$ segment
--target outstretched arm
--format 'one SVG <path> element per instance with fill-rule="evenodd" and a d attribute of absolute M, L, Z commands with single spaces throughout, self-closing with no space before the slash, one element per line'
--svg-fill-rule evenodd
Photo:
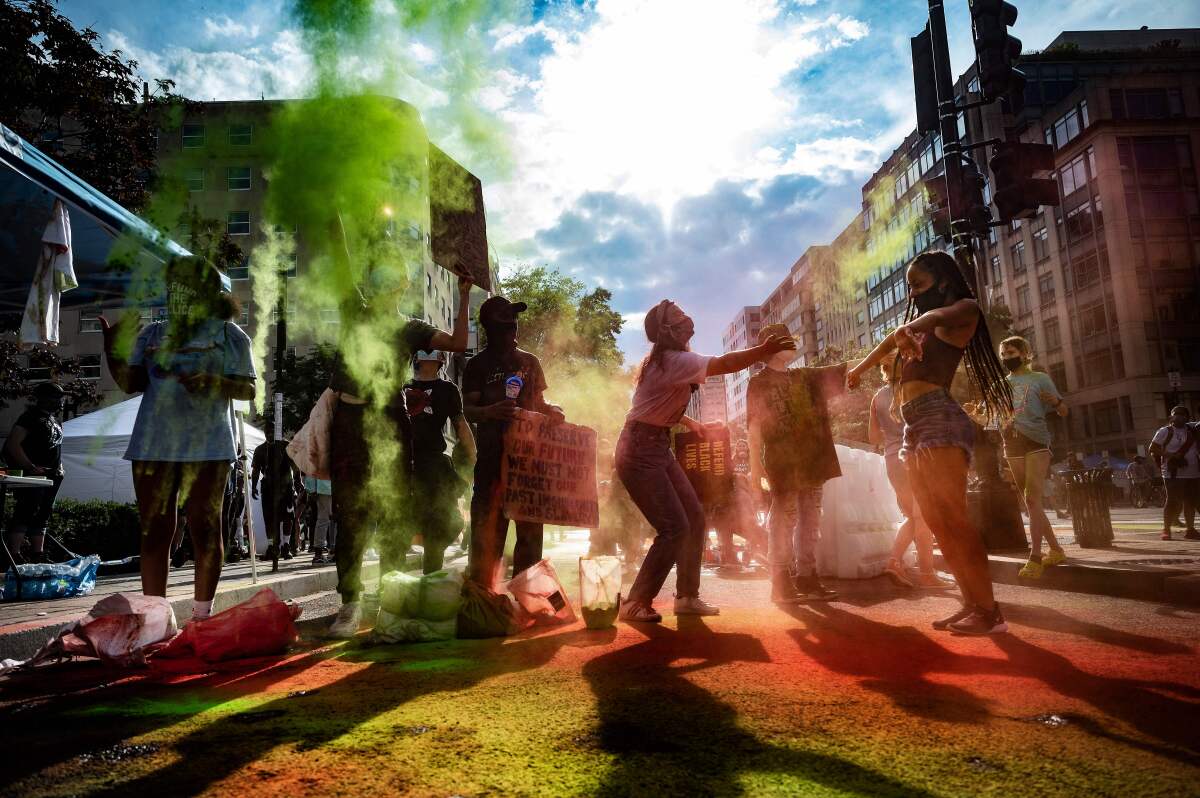
<path fill-rule="evenodd" d="M 778 352 L 786 350 L 795 350 L 796 346 L 794 340 L 786 336 L 773 336 L 759 346 L 727 353 L 711 359 L 706 372 L 706 376 L 716 376 L 740 371 L 747 368 L 756 362 L 765 361 Z"/>

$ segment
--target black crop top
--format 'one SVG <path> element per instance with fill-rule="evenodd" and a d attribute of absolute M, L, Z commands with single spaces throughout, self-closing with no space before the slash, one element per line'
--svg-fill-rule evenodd
<path fill-rule="evenodd" d="M 951 383 L 965 350 L 954 346 L 937 337 L 933 332 L 925 333 L 921 341 L 923 355 L 921 360 L 914 359 L 903 363 L 900 374 L 900 383 L 921 381 L 940 386 L 949 391 Z"/>

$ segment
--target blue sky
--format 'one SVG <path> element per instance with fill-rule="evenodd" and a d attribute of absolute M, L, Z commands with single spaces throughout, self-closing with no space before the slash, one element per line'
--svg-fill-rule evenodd
<path fill-rule="evenodd" d="M 510 153 L 503 166 L 463 144 L 446 90 L 448 53 L 435 42 L 393 35 L 376 55 L 404 73 L 392 90 L 420 107 L 432 136 L 484 179 L 490 237 L 505 266 L 550 263 L 592 285 L 607 285 L 629 325 L 621 343 L 631 357 L 643 352 L 642 312 L 665 296 L 676 300 L 697 318 L 696 350 L 719 350 L 722 331 L 739 307 L 760 302 L 808 245 L 828 242 L 850 221 L 860 204 L 862 183 L 914 125 L 908 39 L 924 25 L 926 2 L 743 0 L 537 0 L 488 21 L 481 32 L 487 68 L 468 102 L 483 108 Z M 312 70 L 285 0 L 150 3 L 130 0 L 62 0 L 61 9 L 77 24 L 96 28 L 105 44 L 137 58 L 146 78 L 171 77 L 186 95 L 201 100 L 304 96 Z M 1042 49 L 1060 30 L 1195 26 L 1200 24 L 1200 5 L 1163 0 L 1135 3 L 1112 0 L 1021 1 L 1015 33 L 1029 49 Z M 954 0 L 947 10 L 956 75 L 973 59 L 966 0 Z"/>

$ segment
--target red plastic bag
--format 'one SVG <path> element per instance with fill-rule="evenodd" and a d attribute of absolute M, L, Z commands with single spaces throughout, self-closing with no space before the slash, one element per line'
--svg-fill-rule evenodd
<path fill-rule="evenodd" d="M 180 634 L 161 650 L 155 654 L 155 658 L 180 658 L 193 657 L 205 663 L 211 663 L 283 653 L 299 637 L 294 622 L 302 612 L 299 606 L 282 602 L 270 588 L 264 588 L 248 600 L 203 620 L 190 622 Z"/>

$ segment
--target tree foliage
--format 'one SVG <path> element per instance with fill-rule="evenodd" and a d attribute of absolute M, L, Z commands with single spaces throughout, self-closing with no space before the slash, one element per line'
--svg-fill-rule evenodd
<path fill-rule="evenodd" d="M 612 293 L 601 286 L 588 293 L 584 283 L 547 266 L 521 268 L 502 280 L 502 294 L 512 301 L 526 303 L 529 309 L 521 315 L 520 339 L 522 347 L 542 357 L 593 362 L 607 369 L 618 370 L 624 361 L 615 341 L 622 328 L 623 318 L 610 307 Z"/>
<path fill-rule="evenodd" d="M 127 60 L 119 50 L 105 52 L 98 43 L 99 35 L 89 27 L 79 30 L 57 10 L 54 0 L 0 0 L 0 63 L 4 63 L 4 79 L 0 81 L 0 121 L 98 189 L 127 208 L 139 209 L 147 202 L 155 170 L 157 125 L 161 110 L 176 101 L 171 80 L 155 80 L 155 94 L 142 103 L 142 87 L 136 73 L 137 61 Z"/>
<path fill-rule="evenodd" d="M 278 375 L 265 401 L 262 421 L 265 432 L 274 429 L 274 391 L 280 391 L 283 395 L 283 426 L 285 434 L 290 437 L 306 422 L 312 409 L 329 383 L 337 348 L 330 344 L 317 344 L 310 353 L 298 354 L 293 350 L 287 350 L 284 355 L 282 372 Z"/>

